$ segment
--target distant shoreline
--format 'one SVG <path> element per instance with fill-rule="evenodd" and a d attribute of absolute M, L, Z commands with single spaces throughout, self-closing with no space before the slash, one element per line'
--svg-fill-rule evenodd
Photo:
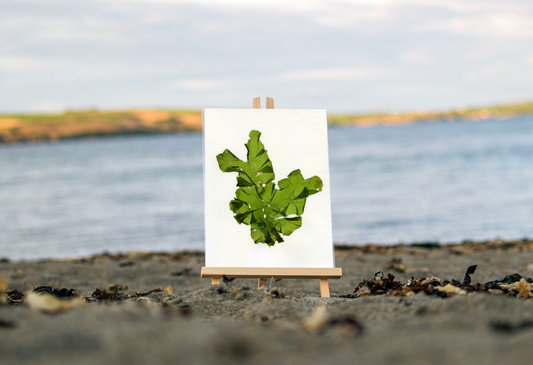
<path fill-rule="evenodd" d="M 202 128 L 202 121 L 201 110 L 174 110 L 140 109 L 138 110 L 112 111 L 89 110 L 85 111 L 70 111 L 59 114 L 20 114 L 0 115 L 0 143 L 40 142 L 100 137 L 178 133 L 201 132 Z M 328 123 L 332 126 L 351 126 L 364 127 L 402 125 L 435 122 L 446 120 L 450 121 L 465 120 L 478 121 L 513 117 L 533 114 L 533 102 L 522 102 L 520 103 L 474 108 L 465 108 L 459 107 L 452 111 L 438 112 L 432 112 L 425 110 L 413 110 L 400 113 L 396 111 L 349 115 L 332 114 L 328 116 Z"/>
<path fill-rule="evenodd" d="M 101 137 L 117 136 L 196 132 L 201 131 L 201 111 L 137 110 L 131 111 L 106 111 L 91 110 L 87 111 L 66 112 L 61 114 L 28 114 L 0 116 L 0 143 L 39 142 Z"/>

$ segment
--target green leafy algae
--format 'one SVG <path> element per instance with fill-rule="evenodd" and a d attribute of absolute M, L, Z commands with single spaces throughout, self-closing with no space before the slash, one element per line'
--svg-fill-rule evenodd
<path fill-rule="evenodd" d="M 224 172 L 237 172 L 237 189 L 234 198 L 229 205 L 238 223 L 251 226 L 251 236 L 255 243 L 264 243 L 270 246 L 284 241 L 282 236 L 290 236 L 294 231 L 302 226 L 302 219 L 307 197 L 321 191 L 324 183 L 317 175 L 305 180 L 299 169 L 293 171 L 285 178 L 278 182 L 279 190 L 276 186 L 273 167 L 264 146 L 260 140 L 261 133 L 256 130 L 252 130 L 249 135 L 250 139 L 245 145 L 247 149 L 247 161 L 242 161 L 227 149 L 216 157 L 220 168 Z"/>

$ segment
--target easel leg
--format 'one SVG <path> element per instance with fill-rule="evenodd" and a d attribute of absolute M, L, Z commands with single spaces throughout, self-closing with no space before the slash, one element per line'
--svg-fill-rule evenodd
<path fill-rule="evenodd" d="M 212 285 L 215 285 L 220 284 L 221 279 L 219 278 L 212 278 Z"/>
<path fill-rule="evenodd" d="M 329 298 L 330 297 L 330 293 L 329 288 L 328 279 L 319 279 L 320 281 L 320 289 L 321 297 Z"/>
<path fill-rule="evenodd" d="M 266 285 L 267 279 L 261 278 L 259 278 L 258 281 L 258 289 L 262 288 L 261 287 Z"/>

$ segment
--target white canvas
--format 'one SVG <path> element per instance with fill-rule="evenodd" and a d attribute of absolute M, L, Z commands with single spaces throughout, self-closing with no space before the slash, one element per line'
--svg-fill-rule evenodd
<path fill-rule="evenodd" d="M 327 119 L 325 110 L 265 109 L 230 109 L 211 108 L 203 110 L 204 144 L 204 166 L 206 267 L 258 267 L 331 268 L 335 266 L 331 223 L 330 185 L 327 135 Z M 250 130 L 257 130 L 261 132 L 260 140 L 264 145 L 273 166 L 276 184 L 294 170 L 300 169 L 305 179 L 317 175 L 322 179 L 323 185 L 322 191 L 308 197 L 302 217 L 302 226 L 289 236 L 283 236 L 284 242 L 278 243 L 271 247 L 263 243 L 256 244 L 250 235 L 250 226 L 236 221 L 229 205 L 237 189 L 237 172 L 221 172 L 216 157 L 227 148 L 241 160 L 246 161 L 247 150 L 245 146 L 249 139 Z"/>

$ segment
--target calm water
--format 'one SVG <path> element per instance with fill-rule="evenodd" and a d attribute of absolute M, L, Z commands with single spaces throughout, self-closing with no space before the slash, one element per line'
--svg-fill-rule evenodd
<path fill-rule="evenodd" d="M 533 237 L 533 116 L 502 121 L 435 123 L 396 127 L 352 128 L 333 128 L 329 129 L 334 241 L 340 243 L 389 243 L 423 241 L 449 242 L 472 239 Z M 150 251 L 192 249 L 203 249 L 202 139 L 200 134 L 136 137 L 61 142 L 54 144 L 0 146 L 0 257 L 19 259 L 89 255 L 107 250 L 113 252 L 139 250 Z"/>

